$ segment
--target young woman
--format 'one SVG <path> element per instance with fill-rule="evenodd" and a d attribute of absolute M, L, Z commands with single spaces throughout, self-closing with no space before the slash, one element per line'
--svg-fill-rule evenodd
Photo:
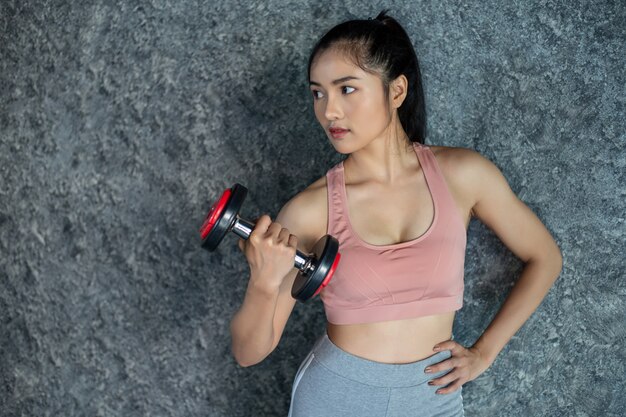
<path fill-rule="evenodd" d="M 252 269 L 244 303 L 231 322 L 232 350 L 239 364 L 249 366 L 261 361 L 276 348 L 296 301 L 289 294 L 297 271 L 293 264 L 296 248 L 308 254 L 318 238 L 328 233 L 339 239 L 342 258 L 328 286 L 320 294 L 328 320 L 326 333 L 319 338 L 297 371 L 291 393 L 290 416 L 463 416 L 462 385 L 486 371 L 506 343 L 536 309 L 561 271 L 561 252 L 545 227 L 527 206 L 516 197 L 498 168 L 477 152 L 465 148 L 425 145 L 425 104 L 418 61 L 409 37 L 399 23 L 382 11 L 375 19 L 346 21 L 334 27 L 319 40 L 311 53 L 308 71 L 315 115 L 337 151 L 348 156 L 284 205 L 273 223 L 268 215 L 260 216 L 248 240 L 238 242 Z M 491 324 L 471 347 L 466 347 L 453 340 L 452 329 L 456 310 L 462 308 L 466 230 L 472 215 L 488 226 L 514 254 L 526 263 L 523 273 Z"/>

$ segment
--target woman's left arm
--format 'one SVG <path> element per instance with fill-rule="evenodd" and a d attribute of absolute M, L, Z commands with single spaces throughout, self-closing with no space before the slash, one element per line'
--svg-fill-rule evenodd
<path fill-rule="evenodd" d="M 508 295 L 494 318 L 476 342 L 467 350 L 452 340 L 436 344 L 442 349 L 451 349 L 454 357 L 455 352 L 464 359 L 457 358 L 451 363 L 460 367 L 456 375 L 439 378 L 444 384 L 455 377 L 462 379 L 439 391 L 443 393 L 454 391 L 460 384 L 474 379 L 491 365 L 500 351 L 537 308 L 559 275 L 562 268 L 562 256 L 559 248 L 549 232 L 532 210 L 517 197 L 496 165 L 478 153 L 470 149 L 456 148 L 460 151 L 455 158 L 457 165 L 455 171 L 463 174 L 454 178 L 461 178 L 463 188 L 473 201 L 471 213 L 493 231 L 512 252 L 525 263 L 522 273 Z"/>

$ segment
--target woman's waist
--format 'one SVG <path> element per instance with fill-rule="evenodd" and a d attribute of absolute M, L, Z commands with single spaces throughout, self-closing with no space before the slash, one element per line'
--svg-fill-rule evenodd
<path fill-rule="evenodd" d="M 435 344 L 452 338 L 452 329 L 455 313 L 453 312 L 409 319 L 351 325 L 338 325 L 328 322 L 326 331 L 331 342 L 343 350 L 353 355 L 373 361 L 384 363 L 399 364 L 409 363 L 424 359 L 434 354 L 433 348 Z"/>

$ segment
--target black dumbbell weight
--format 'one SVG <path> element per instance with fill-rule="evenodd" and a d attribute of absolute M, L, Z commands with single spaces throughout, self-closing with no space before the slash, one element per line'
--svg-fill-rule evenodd
<path fill-rule="evenodd" d="M 338 250 L 339 244 L 336 238 L 327 234 L 318 240 L 314 246 L 312 254 L 305 255 L 297 249 L 294 264 L 299 270 L 291 290 L 292 297 L 304 302 L 318 294 L 329 282 L 339 262 L 341 256 Z M 225 190 L 219 200 L 213 204 L 200 230 L 202 242 L 202 247 L 210 251 L 214 251 L 227 233 L 231 231 L 240 237 L 247 240 L 254 228 L 255 224 L 239 216 L 239 212 L 247 194 L 247 188 L 236 182 L 233 187 Z"/>

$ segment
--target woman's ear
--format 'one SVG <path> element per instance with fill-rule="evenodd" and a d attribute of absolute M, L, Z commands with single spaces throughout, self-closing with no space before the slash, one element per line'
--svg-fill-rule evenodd
<path fill-rule="evenodd" d="M 402 104 L 405 99 L 407 94 L 408 84 L 408 80 L 404 74 L 400 74 L 390 85 L 390 97 L 393 108 L 399 108 Z"/>

